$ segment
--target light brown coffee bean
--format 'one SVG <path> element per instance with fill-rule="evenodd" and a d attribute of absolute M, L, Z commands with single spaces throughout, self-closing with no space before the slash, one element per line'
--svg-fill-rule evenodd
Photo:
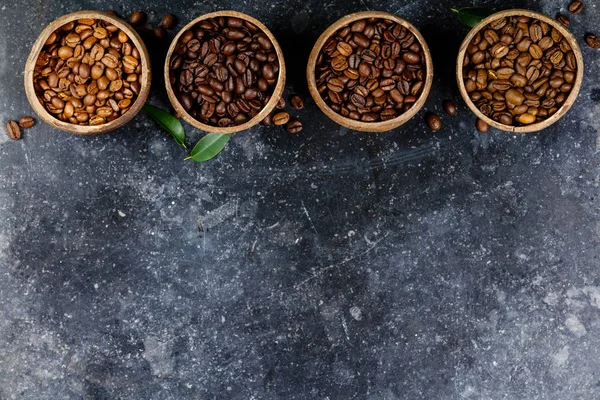
<path fill-rule="evenodd" d="M 32 127 L 35 123 L 35 121 L 33 117 L 29 116 L 23 116 L 19 121 L 19 126 L 24 129 L 27 129 Z"/>
<path fill-rule="evenodd" d="M 279 126 L 287 124 L 290 119 L 290 115 L 286 112 L 281 112 L 274 114 L 272 120 L 274 125 L 275 125 Z"/>
<path fill-rule="evenodd" d="M 559 14 L 556 19 L 559 23 L 568 28 L 569 27 L 571 23 L 570 19 L 566 16 L 561 14 Z"/>
<path fill-rule="evenodd" d="M 600 48 L 600 39 L 595 35 L 591 33 L 587 33 L 585 36 L 585 41 L 590 48 L 596 49 Z"/>
<path fill-rule="evenodd" d="M 571 2 L 568 8 L 571 13 L 575 14 L 579 14 L 583 10 L 584 6 L 582 2 L 578 0 L 576 0 Z"/>
<path fill-rule="evenodd" d="M 486 122 L 481 119 L 478 118 L 476 122 L 476 129 L 481 133 L 485 133 L 488 131 L 489 127 L 489 126 Z"/>
<path fill-rule="evenodd" d="M 13 140 L 17 140 L 21 138 L 21 131 L 17 122 L 13 120 L 9 120 L 6 126 L 6 131 L 8 136 Z"/>
<path fill-rule="evenodd" d="M 303 125 L 300 121 L 296 119 L 291 119 L 286 125 L 286 131 L 291 134 L 295 134 L 299 132 L 303 129 Z"/>

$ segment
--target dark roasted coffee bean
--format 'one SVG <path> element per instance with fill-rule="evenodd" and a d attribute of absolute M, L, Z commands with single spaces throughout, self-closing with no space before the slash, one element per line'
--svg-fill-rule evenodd
<path fill-rule="evenodd" d="M 456 106 L 452 100 L 447 99 L 443 101 L 443 108 L 444 110 L 447 114 L 452 116 L 456 114 L 457 110 Z"/>
<path fill-rule="evenodd" d="M 294 95 L 290 97 L 290 103 L 293 109 L 300 110 L 304 108 L 304 103 L 301 97 L 297 95 Z"/>
<path fill-rule="evenodd" d="M 426 121 L 429 128 L 434 131 L 439 131 L 437 130 L 441 129 L 442 124 L 440 119 L 436 114 L 429 112 L 426 116 Z"/>
<path fill-rule="evenodd" d="M 165 30 L 162 26 L 158 26 L 153 29 L 154 35 L 157 39 L 161 40 L 165 38 L 167 34 Z"/>
<path fill-rule="evenodd" d="M 176 17 L 172 14 L 168 14 L 163 17 L 163 18 L 161 22 L 161 26 L 166 29 L 173 29 L 177 23 L 177 21 Z"/>
<path fill-rule="evenodd" d="M 131 25 L 136 26 L 141 25 L 145 22 L 146 18 L 146 14 L 145 12 L 140 10 L 133 13 L 130 17 L 130 21 Z"/>
<path fill-rule="evenodd" d="M 571 23 L 569 18 L 567 16 L 560 14 L 559 14 L 556 19 L 556 20 L 564 26 L 567 27 L 569 27 Z"/>
<path fill-rule="evenodd" d="M 588 46 L 594 49 L 596 49 L 600 48 L 600 39 L 595 35 L 591 33 L 587 33 L 585 36 L 585 40 Z"/>
<path fill-rule="evenodd" d="M 273 124 L 276 125 L 280 126 L 281 125 L 285 125 L 290 119 L 290 115 L 286 112 L 281 112 L 274 114 L 272 120 L 273 120 Z"/>
<path fill-rule="evenodd" d="M 584 6 L 582 2 L 578 0 L 576 0 L 571 2 L 568 8 L 571 13 L 575 14 L 579 14 L 583 10 Z"/>
<path fill-rule="evenodd" d="M 24 129 L 27 129 L 32 127 L 35 123 L 35 121 L 33 117 L 29 116 L 23 116 L 19 121 L 19 126 Z"/>
<path fill-rule="evenodd" d="M 296 119 L 291 119 L 286 125 L 286 131 L 291 134 L 294 134 L 299 132 L 303 129 L 303 125 L 300 121 Z"/>
<path fill-rule="evenodd" d="M 482 133 L 486 133 L 488 131 L 489 127 L 489 126 L 486 122 L 481 119 L 478 118 L 476 122 L 476 127 L 478 131 Z"/>
<path fill-rule="evenodd" d="M 6 126 L 6 131 L 8 136 L 13 140 L 17 140 L 21 138 L 21 131 L 17 122 L 13 120 L 9 120 Z"/>

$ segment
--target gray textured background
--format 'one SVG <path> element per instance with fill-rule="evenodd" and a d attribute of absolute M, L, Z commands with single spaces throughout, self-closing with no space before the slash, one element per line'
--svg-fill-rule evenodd
<path fill-rule="evenodd" d="M 0 399 L 600 399 L 600 153 L 600 53 L 583 46 L 587 78 L 573 110 L 560 122 L 538 135 L 513 135 L 493 130 L 483 136 L 474 130 L 474 119 L 457 95 L 453 67 L 457 49 L 467 30 L 448 9 L 473 4 L 465 1 L 296 1 L 274 2 L 129 1 L 103 2 L 5 1 L 0 8 L 0 122 L 31 113 L 22 85 L 23 64 L 36 37 L 49 22 L 65 13 L 81 9 L 147 10 L 154 24 L 169 10 L 181 17 L 179 27 L 201 13 L 230 8 L 252 14 L 266 23 L 280 40 L 288 59 L 290 89 L 305 96 L 307 108 L 297 113 L 306 130 L 292 137 L 278 128 L 256 128 L 235 136 L 217 159 L 203 165 L 184 160 L 185 151 L 141 113 L 125 129 L 95 137 L 78 137 L 38 124 L 15 143 L 0 135 Z M 348 131 L 327 120 L 307 96 L 303 69 L 312 44 L 325 27 L 348 12 L 378 8 L 402 15 L 420 27 L 431 47 L 436 69 L 433 91 L 425 108 L 407 125 L 388 134 L 364 134 Z M 567 6 L 568 1 L 483 1 L 479 4 L 501 9 L 521 6 L 553 15 Z M 441 99 L 454 98 L 460 107 L 457 117 L 442 116 L 444 128 L 434 135 L 424 127 L 425 110 L 441 112 Z M 600 26 L 600 8 L 587 1 L 583 14 L 573 18 L 572 30 L 578 39 Z M 149 102 L 160 107 L 168 104 L 158 79 Z M 190 146 L 202 135 L 186 125 Z"/>

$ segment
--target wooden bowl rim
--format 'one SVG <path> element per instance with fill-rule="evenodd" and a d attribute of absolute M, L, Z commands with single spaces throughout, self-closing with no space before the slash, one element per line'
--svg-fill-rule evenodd
<path fill-rule="evenodd" d="M 201 15 L 194 19 L 179 31 L 172 41 L 165 59 L 164 70 L 164 77 L 167 93 L 172 106 L 175 110 L 186 122 L 195 127 L 206 132 L 221 134 L 233 134 L 250 128 L 258 124 L 272 112 L 283 94 L 286 78 L 286 70 L 283 52 L 275 37 L 267 27 L 262 22 L 251 16 L 237 11 L 229 10 L 222 10 Z M 170 83 L 169 74 L 169 68 L 171 57 L 180 38 L 185 32 L 201 21 L 216 17 L 236 17 L 250 22 L 258 27 L 271 41 L 278 57 L 279 67 L 278 80 L 269 101 L 258 114 L 243 124 L 229 127 L 217 127 L 202 123 L 190 115 L 182 106 L 176 96 Z"/>
<path fill-rule="evenodd" d="M 151 78 L 151 67 L 147 49 L 142 39 L 133 28 L 121 19 L 100 11 L 85 10 L 66 14 L 52 21 L 41 33 L 34 44 L 25 66 L 24 81 L 27 98 L 30 104 L 38 116 L 46 123 L 61 130 L 75 134 L 88 135 L 105 133 L 123 126 L 139 113 L 146 101 L 150 90 Z M 92 126 L 88 125 L 77 125 L 61 121 L 48 112 L 40 102 L 35 92 L 33 81 L 33 73 L 38 56 L 50 34 L 65 24 L 83 18 L 91 18 L 104 20 L 116 26 L 127 34 L 139 51 L 142 64 L 142 81 L 140 93 L 131 108 L 124 114 L 118 118 L 105 124 Z"/>
<path fill-rule="evenodd" d="M 366 11 L 349 14 L 339 19 L 329 26 L 320 36 L 317 40 L 311 52 L 307 66 L 307 78 L 309 90 L 313 99 L 322 112 L 335 122 L 349 129 L 365 132 L 383 132 L 391 130 L 404 124 L 417 114 L 424 105 L 427 99 L 432 86 L 434 70 L 430 50 L 424 38 L 418 29 L 408 21 L 394 14 L 380 11 Z M 410 30 L 411 33 L 415 35 L 421 46 L 425 55 L 426 67 L 426 76 L 425 85 L 421 94 L 411 109 L 395 118 L 387 121 L 371 122 L 358 121 L 345 117 L 331 109 L 322 98 L 317 89 L 315 73 L 316 61 L 323 45 L 330 36 L 343 26 L 359 20 L 369 18 L 378 18 L 390 20 L 400 24 Z"/>
<path fill-rule="evenodd" d="M 476 116 L 484 121 L 491 126 L 504 131 L 516 133 L 528 133 L 537 132 L 546 128 L 555 123 L 567 113 L 574 103 L 579 93 L 582 83 L 584 72 L 584 64 L 581 50 L 575 37 L 557 21 L 541 13 L 524 9 L 510 9 L 495 13 L 486 18 L 473 27 L 461 44 L 457 59 L 456 72 L 457 82 L 461 96 L 467 105 Z M 568 42 L 572 49 L 576 57 L 577 65 L 577 74 L 575 82 L 571 92 L 561 107 L 552 116 L 541 122 L 526 126 L 511 126 L 502 124 L 484 115 L 475 105 L 467 94 L 462 75 L 463 64 L 468 45 L 476 34 L 486 27 L 494 20 L 515 15 L 519 15 L 537 19 L 547 23 L 558 30 Z"/>

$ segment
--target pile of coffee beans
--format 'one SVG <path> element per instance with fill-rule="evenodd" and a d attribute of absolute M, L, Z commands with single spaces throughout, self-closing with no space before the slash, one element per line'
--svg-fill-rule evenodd
<path fill-rule="evenodd" d="M 469 45 L 464 59 L 463 76 L 465 88 L 470 98 L 482 113 L 500 123 L 512 126 L 524 126 L 540 122 L 555 114 L 568 97 L 576 80 L 577 72 L 577 62 L 576 57 L 568 42 L 559 31 L 543 21 L 523 16 L 515 16 L 496 20 L 477 33 Z"/>
<path fill-rule="evenodd" d="M 86 18 L 70 22 L 53 32 L 46 41 L 38 57 L 34 71 L 34 87 L 39 100 L 49 112 L 61 121 L 82 125 L 101 125 L 116 119 L 128 111 L 136 100 L 141 89 L 142 75 L 142 65 L 139 51 L 125 32 L 114 25 L 99 19 Z"/>
<path fill-rule="evenodd" d="M 324 44 L 316 62 L 315 75 L 318 91 L 331 109 L 345 117 L 366 122 L 376 122 L 394 119 L 411 108 L 422 92 L 425 85 L 427 67 L 424 52 L 416 37 L 405 27 L 393 21 L 385 19 L 371 18 L 356 21 L 339 29 Z"/>
<path fill-rule="evenodd" d="M 265 107 L 276 85 L 279 74 L 279 60 L 272 42 L 267 35 L 255 25 L 242 19 L 230 17 L 220 17 L 200 21 L 193 28 L 183 33 L 169 62 L 170 70 L 170 82 L 175 94 L 183 108 L 193 117 L 207 125 L 225 127 L 241 125 L 255 116 Z"/>

